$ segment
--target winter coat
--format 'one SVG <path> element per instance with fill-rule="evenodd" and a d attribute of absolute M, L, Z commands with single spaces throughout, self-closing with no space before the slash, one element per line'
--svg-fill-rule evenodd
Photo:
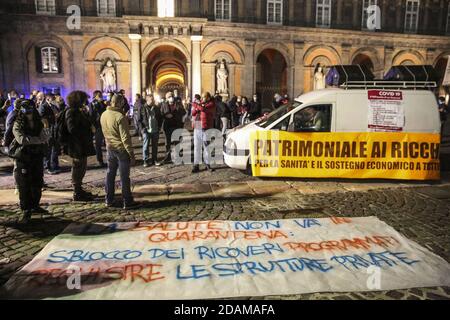
<path fill-rule="evenodd" d="M 27 121 L 24 116 L 18 116 L 13 126 L 13 133 L 14 139 L 10 146 L 10 156 L 22 162 L 31 162 L 43 157 L 46 153 L 47 145 L 47 137 L 39 114 L 36 111 L 33 117 L 34 127 L 32 128 L 29 126 Z"/>
<path fill-rule="evenodd" d="M 122 113 L 123 109 L 108 107 L 101 117 L 101 125 L 102 129 L 105 139 L 108 150 L 112 150 L 120 152 L 126 152 L 129 154 L 130 158 L 134 158 L 134 153 L 130 131 L 129 124 L 127 117 Z"/>
<path fill-rule="evenodd" d="M 211 101 L 199 103 L 195 102 L 193 103 L 192 112 L 192 119 L 194 129 L 195 127 L 195 122 L 200 119 L 202 128 L 204 130 L 210 129 L 214 127 L 214 123 L 216 108 L 214 101 L 210 100 Z"/>
<path fill-rule="evenodd" d="M 261 116 L 262 112 L 262 106 L 260 102 L 258 100 L 257 102 L 253 101 L 251 102 L 250 103 L 250 110 L 249 108 L 250 118 L 251 120 L 255 120 L 259 118 Z"/>
<path fill-rule="evenodd" d="M 150 106 L 146 104 L 145 105 L 141 107 L 139 115 L 139 123 L 141 128 L 147 132 L 152 133 L 160 132 L 159 131 L 162 126 L 162 121 L 163 121 L 160 109 L 155 105 Z M 153 123 L 153 126 L 151 126 L 151 123 Z"/>
<path fill-rule="evenodd" d="M 166 102 L 162 105 L 161 109 L 161 113 L 164 119 L 164 123 L 163 126 L 164 130 L 173 129 L 179 129 L 184 127 L 183 120 L 184 115 L 187 113 L 181 104 L 177 103 L 170 105 Z M 172 117 L 168 118 L 169 115 L 172 115 Z"/>
<path fill-rule="evenodd" d="M 69 107 L 66 111 L 66 122 L 67 130 L 69 134 L 67 148 L 67 154 L 73 158 L 78 159 L 91 156 L 96 155 L 95 149 L 93 143 L 93 135 L 92 124 L 88 114 L 84 111 L 80 109 L 76 108 Z"/>
<path fill-rule="evenodd" d="M 94 100 L 89 105 L 89 113 L 91 120 L 94 125 L 96 129 L 101 130 L 101 126 L 100 121 L 102 114 L 106 111 L 106 107 L 105 105 L 102 101 Z"/>
<path fill-rule="evenodd" d="M 43 121 L 47 121 L 48 125 L 50 128 L 54 126 L 56 121 L 56 117 L 55 112 L 51 104 L 47 103 L 48 102 L 43 102 L 38 108 L 39 115 L 40 115 Z"/>

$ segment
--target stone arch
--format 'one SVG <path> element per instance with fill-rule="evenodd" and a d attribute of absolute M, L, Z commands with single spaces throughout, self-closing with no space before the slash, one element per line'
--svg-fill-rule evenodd
<path fill-rule="evenodd" d="M 71 63 L 73 60 L 73 53 L 71 48 L 64 40 L 53 34 L 52 34 L 47 37 L 39 38 L 40 39 L 30 41 L 25 47 L 25 52 L 28 58 L 28 56 L 30 51 L 33 47 L 40 46 L 46 46 L 44 45 L 54 46 L 62 48 L 67 52 L 69 60 Z"/>
<path fill-rule="evenodd" d="M 371 61 L 373 65 L 375 73 L 376 72 L 383 71 L 384 66 L 383 65 L 382 60 L 379 55 L 378 51 L 375 48 L 365 47 L 356 50 L 351 57 L 351 62 L 355 61 L 355 59 L 357 59 L 359 55 L 364 55 L 368 57 Z"/>
<path fill-rule="evenodd" d="M 436 66 L 441 59 L 444 59 L 450 56 L 450 51 L 446 51 L 448 52 L 443 52 L 437 56 L 438 57 L 434 60 L 433 65 L 434 66 Z"/>
<path fill-rule="evenodd" d="M 260 55 L 264 50 L 269 49 L 275 50 L 281 53 L 283 56 L 287 64 L 287 68 L 289 69 L 291 68 L 293 64 L 292 63 L 293 59 L 291 59 L 291 54 L 289 49 L 284 43 L 280 43 L 276 42 L 278 43 L 265 43 L 261 45 L 257 45 L 257 49 L 255 53 L 255 61 L 257 60 Z"/>
<path fill-rule="evenodd" d="M 103 36 L 92 39 L 87 45 L 84 50 L 83 56 L 85 61 L 90 61 L 95 60 L 99 53 L 105 49 L 105 42 L 113 43 L 116 45 L 112 48 L 106 45 L 106 47 L 115 52 L 119 56 L 121 61 L 130 61 L 131 52 L 128 46 L 121 39 L 113 37 L 107 36 Z"/>
<path fill-rule="evenodd" d="M 228 62 L 233 62 L 238 64 L 242 64 L 245 60 L 245 56 L 243 51 L 238 44 L 231 41 L 223 40 L 216 40 L 207 44 L 202 53 L 202 61 L 211 62 L 217 60 L 218 56 L 222 55 L 228 56 L 229 59 L 233 60 Z"/>
<path fill-rule="evenodd" d="M 321 56 L 325 57 L 329 60 L 331 64 L 336 65 L 341 63 L 341 57 L 339 53 L 333 48 L 328 46 L 318 45 L 308 48 L 308 49 L 305 53 L 303 59 L 304 65 L 312 65 L 314 61 L 316 58 Z"/>
<path fill-rule="evenodd" d="M 406 61 L 410 61 L 414 64 L 417 65 L 421 65 L 425 63 L 425 59 L 419 51 L 409 49 L 407 50 L 402 50 L 396 53 L 393 58 L 392 64 L 393 66 L 398 65 L 400 65 Z"/>
<path fill-rule="evenodd" d="M 143 63 L 147 62 L 147 58 L 150 53 L 157 48 L 161 46 L 171 46 L 176 48 L 185 56 L 187 63 L 191 63 L 191 56 L 189 51 L 183 43 L 177 40 L 173 39 L 160 39 L 149 42 L 142 52 L 142 56 L 141 58 Z"/>
<path fill-rule="evenodd" d="M 304 76 L 304 91 L 307 92 L 313 90 L 314 72 L 315 66 L 319 63 L 323 66 L 327 67 L 328 66 L 341 64 L 341 57 L 339 53 L 333 48 L 328 46 L 320 45 L 316 45 L 307 49 L 303 57 L 303 63 L 305 67 Z"/>

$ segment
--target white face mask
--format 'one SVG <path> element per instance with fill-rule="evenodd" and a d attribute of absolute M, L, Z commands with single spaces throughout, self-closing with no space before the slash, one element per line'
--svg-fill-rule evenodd
<path fill-rule="evenodd" d="M 169 98 L 168 100 L 169 104 L 173 104 L 174 102 L 174 98 Z"/>

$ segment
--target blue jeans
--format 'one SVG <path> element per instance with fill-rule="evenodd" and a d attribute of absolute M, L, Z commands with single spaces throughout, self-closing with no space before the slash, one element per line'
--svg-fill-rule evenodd
<path fill-rule="evenodd" d="M 133 202 L 133 197 L 131 191 L 130 168 L 130 156 L 124 151 L 107 150 L 107 157 L 108 167 L 106 181 L 106 202 L 111 205 L 114 201 L 115 193 L 115 181 L 118 168 L 120 172 L 120 177 L 122 188 L 122 194 L 123 200 L 125 204 L 129 204 Z"/>
<path fill-rule="evenodd" d="M 145 132 L 143 135 L 143 158 L 144 162 L 145 162 L 149 161 L 150 157 L 149 150 L 150 143 L 151 143 L 152 151 L 152 156 L 151 160 L 156 163 L 157 162 L 158 152 L 159 136 L 159 132 L 151 133 Z"/>
<path fill-rule="evenodd" d="M 103 163 L 103 152 L 104 136 L 101 128 L 99 128 L 96 130 L 95 137 L 95 145 L 97 161 L 101 164 Z"/>
<path fill-rule="evenodd" d="M 48 146 L 47 154 L 45 155 L 44 162 L 44 168 L 51 171 L 58 170 L 60 169 L 59 164 L 59 153 L 58 146 L 55 142 L 50 142 Z"/>

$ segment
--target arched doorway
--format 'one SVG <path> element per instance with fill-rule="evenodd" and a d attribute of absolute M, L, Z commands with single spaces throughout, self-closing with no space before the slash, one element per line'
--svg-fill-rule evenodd
<path fill-rule="evenodd" d="M 188 79 L 187 60 L 183 53 L 178 49 L 169 45 L 161 45 L 148 54 L 147 61 L 147 68 L 146 73 L 147 77 L 146 82 L 146 86 L 147 90 L 161 97 L 165 97 L 167 92 L 177 90 L 182 98 L 187 96 Z"/>
<path fill-rule="evenodd" d="M 287 63 L 283 55 L 278 50 L 272 49 L 264 49 L 259 55 L 257 59 L 256 88 L 257 93 L 260 97 L 264 108 L 270 107 L 273 97 L 277 93 L 283 95 L 287 94 L 288 90 L 287 85 Z"/>
<path fill-rule="evenodd" d="M 439 81 L 438 85 L 439 87 L 439 96 L 445 96 L 448 104 L 450 97 L 450 86 L 442 86 L 442 82 L 443 82 L 446 70 L 448 63 L 448 56 L 444 56 L 440 58 L 436 61 L 435 68 Z"/>
<path fill-rule="evenodd" d="M 375 73 L 375 68 L 373 63 L 370 57 L 365 54 L 364 54 L 360 53 L 362 54 L 357 54 L 354 58 L 352 62 L 353 65 L 361 65 L 366 67 L 373 73 Z"/>

